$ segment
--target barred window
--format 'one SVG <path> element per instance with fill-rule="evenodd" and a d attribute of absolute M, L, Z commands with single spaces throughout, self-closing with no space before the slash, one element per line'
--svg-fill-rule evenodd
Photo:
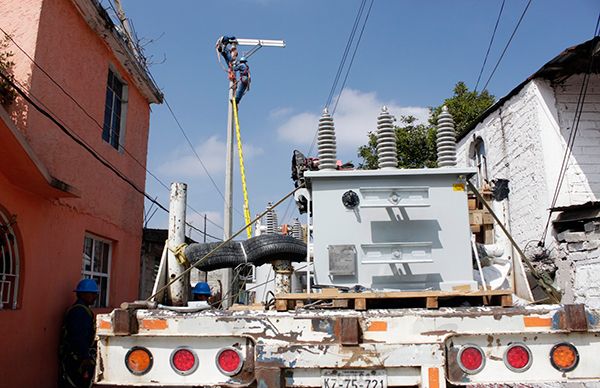
<path fill-rule="evenodd" d="M 91 278 L 95 280 L 98 285 L 100 292 L 94 307 L 108 307 L 108 300 L 110 281 L 110 267 L 111 261 L 112 245 L 110 241 L 101 238 L 87 233 L 84 239 L 82 273 L 82 278 Z"/>
<path fill-rule="evenodd" d="M 115 72 L 109 68 L 106 92 L 105 109 L 102 139 L 118 150 L 123 142 L 123 135 L 125 123 L 125 116 L 127 104 L 126 100 L 127 90 L 126 84 L 119 78 Z"/>
<path fill-rule="evenodd" d="M 20 252 L 14 228 L 16 228 L 16 217 L 5 214 L 0 207 L 0 309 L 16 309 L 18 296 L 20 267 L 19 252 Z"/>

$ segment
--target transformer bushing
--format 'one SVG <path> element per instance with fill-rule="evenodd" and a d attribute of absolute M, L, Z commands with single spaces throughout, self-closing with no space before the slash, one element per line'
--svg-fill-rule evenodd
<path fill-rule="evenodd" d="M 454 126 L 454 122 L 452 116 L 448 111 L 447 107 L 443 106 L 441 114 L 438 116 L 437 135 L 437 149 L 438 167 L 451 167 L 456 166 L 456 155 L 457 151 L 456 138 L 456 134 Z"/>
<path fill-rule="evenodd" d="M 264 234 L 273 234 L 277 233 L 278 229 L 278 221 L 276 212 L 272 209 L 270 209 L 265 215 L 265 229 Z M 268 202 L 268 208 L 272 208 L 272 203 Z"/>
<path fill-rule="evenodd" d="M 335 170 L 336 168 L 337 157 L 336 152 L 336 139 L 333 119 L 326 108 L 324 109 L 322 115 L 319 120 L 318 129 L 318 146 L 319 166 L 319 170 Z"/>
<path fill-rule="evenodd" d="M 387 107 L 383 106 L 377 120 L 377 147 L 378 165 L 380 169 L 385 169 L 396 168 L 398 164 L 395 133 L 393 125 L 394 118 L 388 111 Z"/>

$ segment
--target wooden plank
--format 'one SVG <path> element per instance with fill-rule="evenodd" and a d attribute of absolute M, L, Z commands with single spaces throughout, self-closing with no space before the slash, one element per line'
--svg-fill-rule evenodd
<path fill-rule="evenodd" d="M 366 310 L 367 308 L 367 306 L 366 299 L 362 298 L 356 298 L 354 301 L 354 309 L 359 311 Z"/>
<path fill-rule="evenodd" d="M 358 345 L 361 341 L 360 330 L 360 326 L 357 317 L 341 317 L 339 323 L 341 327 L 340 334 L 340 341 L 341 345 L 346 346 L 354 346 Z"/>
<path fill-rule="evenodd" d="M 427 297 L 426 300 L 426 308 L 431 309 L 437 309 L 438 307 L 438 298 L 436 297 Z"/>
<path fill-rule="evenodd" d="M 288 300 L 284 299 L 276 299 L 275 304 L 276 310 L 279 311 L 287 311 L 288 309 Z"/>
<path fill-rule="evenodd" d="M 513 305 L 512 294 L 508 294 L 510 295 L 504 295 L 500 296 L 501 300 L 500 301 L 500 305 L 503 307 L 512 307 Z"/>
<path fill-rule="evenodd" d="M 478 290 L 470 291 L 464 290 L 450 291 L 426 290 L 424 291 L 401 291 L 379 292 L 345 293 L 341 293 L 326 295 L 319 293 L 288 293 L 276 295 L 276 300 L 321 299 L 371 299 L 394 298 L 415 298 L 438 297 L 473 296 L 511 295 L 512 290 Z"/>
<path fill-rule="evenodd" d="M 349 304 L 349 300 L 347 299 L 334 299 L 332 302 L 333 309 L 334 308 L 348 308 Z"/>

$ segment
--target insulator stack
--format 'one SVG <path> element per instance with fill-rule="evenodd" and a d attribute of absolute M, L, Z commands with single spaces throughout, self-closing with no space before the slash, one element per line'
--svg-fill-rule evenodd
<path fill-rule="evenodd" d="M 292 237 L 293 237 L 299 240 L 302 240 L 302 226 L 299 220 L 296 218 L 293 223 L 292 226 Z"/>
<path fill-rule="evenodd" d="M 385 169 L 396 168 L 398 164 L 395 132 L 393 124 L 394 118 L 388 111 L 387 107 L 383 106 L 377 120 L 377 147 L 378 165 L 380 169 Z"/>
<path fill-rule="evenodd" d="M 335 170 L 336 168 L 337 157 L 336 152 L 336 139 L 333 119 L 326 108 L 324 109 L 322 115 L 319 120 L 318 129 L 318 146 L 319 166 L 319 170 Z"/>
<path fill-rule="evenodd" d="M 274 209 L 270 209 L 265 215 L 265 229 L 264 234 L 274 234 L 278 233 L 278 223 L 277 214 Z M 272 203 L 268 202 L 268 208 L 272 207 Z"/>
<path fill-rule="evenodd" d="M 438 167 L 451 167 L 456 166 L 456 155 L 457 151 L 456 138 L 456 134 L 453 119 L 446 106 L 443 106 L 441 114 L 438 116 L 437 133 L 437 149 Z"/>

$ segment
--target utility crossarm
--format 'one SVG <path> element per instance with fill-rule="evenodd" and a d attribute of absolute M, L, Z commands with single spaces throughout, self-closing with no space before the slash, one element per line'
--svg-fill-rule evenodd
<path fill-rule="evenodd" d="M 256 45 L 268 47 L 279 47 L 283 48 L 287 46 L 283 40 L 273 40 L 251 39 L 238 39 L 240 38 L 236 39 L 237 43 L 237 45 L 242 46 L 256 46 Z"/>

